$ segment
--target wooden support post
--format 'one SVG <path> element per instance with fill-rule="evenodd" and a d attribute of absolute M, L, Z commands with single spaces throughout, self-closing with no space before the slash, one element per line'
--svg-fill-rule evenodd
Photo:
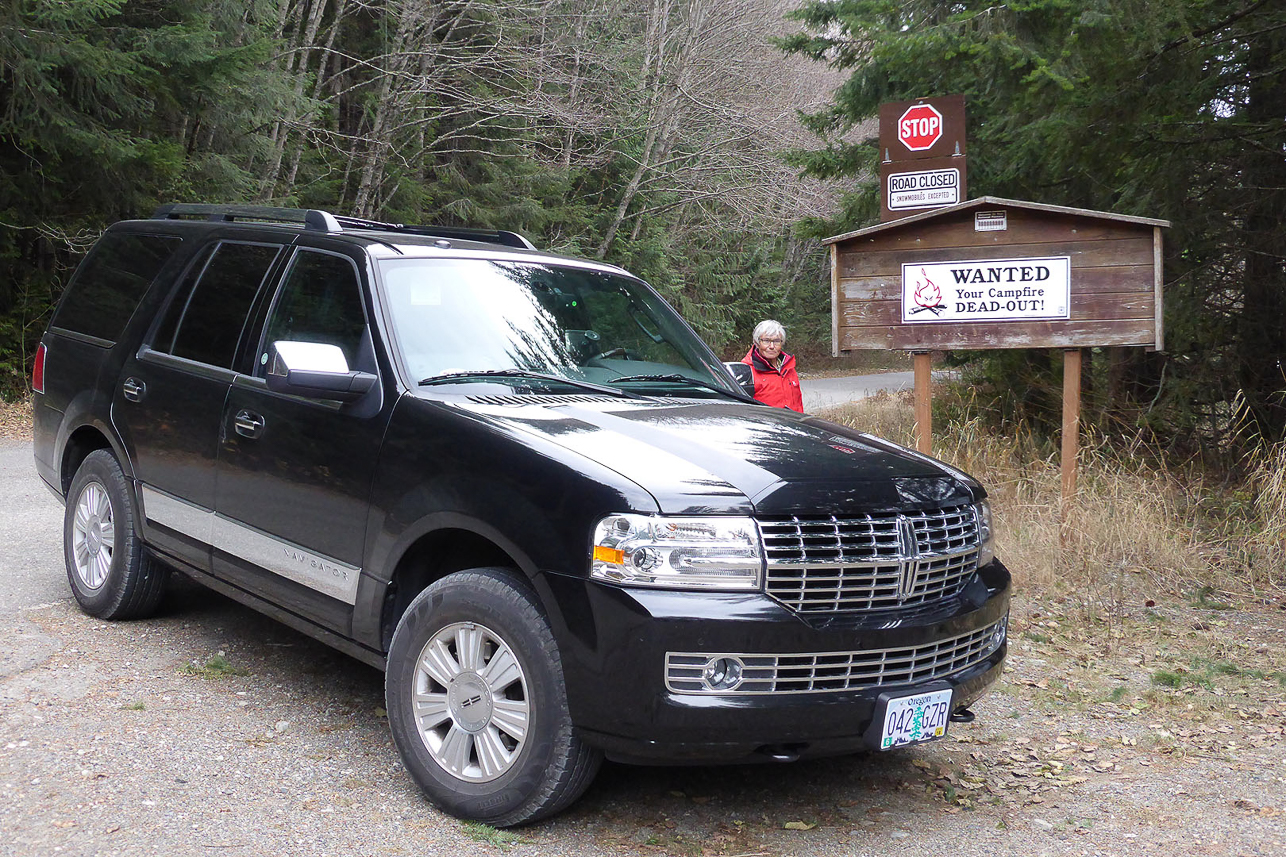
<path fill-rule="evenodd" d="M 832 324 L 831 328 L 832 340 L 832 357 L 838 357 L 840 353 L 840 337 L 839 328 L 841 292 L 840 288 L 839 259 L 838 244 L 832 244 L 830 248 L 831 288 L 831 306 Z"/>
<path fill-rule="evenodd" d="M 1078 349 L 1065 349 L 1064 354 L 1061 477 L 1060 533 L 1062 541 L 1066 541 L 1071 515 L 1072 504 L 1076 493 L 1080 403 L 1082 376 L 1082 351 Z"/>
<path fill-rule="evenodd" d="M 917 450 L 924 454 L 931 454 L 932 444 L 931 374 L 931 352 L 914 352 L 914 406 L 917 441 Z"/>

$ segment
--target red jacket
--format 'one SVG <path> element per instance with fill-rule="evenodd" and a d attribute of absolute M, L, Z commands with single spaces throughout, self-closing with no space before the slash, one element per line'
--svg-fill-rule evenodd
<path fill-rule="evenodd" d="M 766 404 L 778 407 L 784 407 L 803 412 L 802 393 L 793 355 L 781 353 L 781 369 L 775 369 L 768 364 L 753 345 L 741 362 L 750 366 L 753 372 L 755 387 L 754 398 Z"/>

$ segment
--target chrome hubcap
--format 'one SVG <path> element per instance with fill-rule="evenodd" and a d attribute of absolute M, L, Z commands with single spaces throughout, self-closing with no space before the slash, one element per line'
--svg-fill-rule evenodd
<path fill-rule="evenodd" d="M 452 775 L 471 782 L 487 782 L 501 776 L 513 766 L 525 742 L 529 727 L 530 703 L 524 672 L 508 645 L 490 629 L 475 623 L 457 623 L 438 630 L 422 649 L 415 668 L 414 715 L 422 741 L 436 762 Z"/>
<path fill-rule="evenodd" d="M 74 521 L 72 531 L 72 548 L 75 571 L 80 581 L 87 589 L 94 590 L 100 588 L 106 580 L 111 567 L 115 539 L 113 511 L 110 499 L 104 487 L 95 481 L 85 485 L 76 501 Z"/>

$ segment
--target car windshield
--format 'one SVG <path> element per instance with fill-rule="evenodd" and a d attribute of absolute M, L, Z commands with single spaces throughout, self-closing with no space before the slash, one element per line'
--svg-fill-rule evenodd
<path fill-rule="evenodd" d="M 379 261 L 380 275 L 402 359 L 412 381 L 427 385 L 487 382 L 548 389 L 564 379 L 569 388 L 600 385 L 633 393 L 708 397 L 741 396 L 721 364 L 668 305 L 641 282 L 619 274 L 543 263 L 497 261 L 478 259 L 393 259 Z"/>

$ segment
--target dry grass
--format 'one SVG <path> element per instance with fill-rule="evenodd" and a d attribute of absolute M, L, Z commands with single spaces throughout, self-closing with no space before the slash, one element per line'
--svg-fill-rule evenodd
<path fill-rule="evenodd" d="M 1250 599 L 1263 603 L 1282 599 L 1286 581 L 1286 446 L 1259 456 L 1247 483 L 1234 489 L 1159 470 L 1095 437 L 1082 440 L 1077 490 L 1065 532 L 1060 523 L 1061 473 L 1058 451 L 1021 434 L 1002 437 L 985 431 L 979 418 L 967 406 L 958 408 L 965 416 L 934 426 L 933 455 L 979 478 L 987 486 L 997 517 L 997 549 L 1022 589 L 1037 598 L 1047 595 L 1068 599 L 1079 606 L 1085 619 L 1114 622 L 1129 605 L 1142 605 L 1162 591 L 1200 600 Z M 913 411 L 910 393 L 877 396 L 829 411 L 827 418 L 914 447 Z"/>

